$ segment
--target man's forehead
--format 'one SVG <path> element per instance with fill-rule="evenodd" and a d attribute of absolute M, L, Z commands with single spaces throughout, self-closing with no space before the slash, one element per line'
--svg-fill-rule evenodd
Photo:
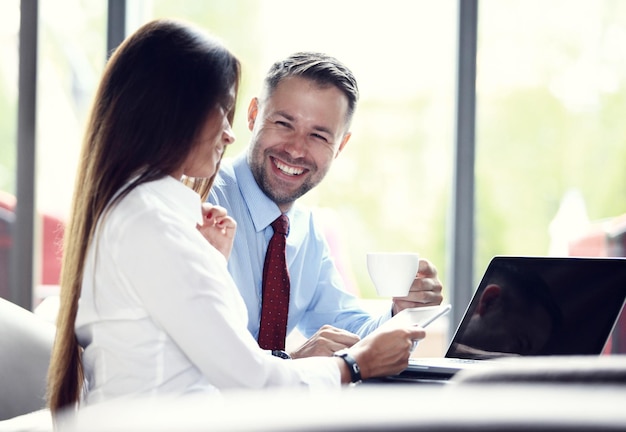
<path fill-rule="evenodd" d="M 298 77 L 291 77 L 282 81 L 266 99 L 265 102 L 278 107 L 283 103 L 288 104 L 294 104 L 303 103 L 308 106 L 317 105 L 322 105 L 327 109 L 332 109 L 333 105 L 338 110 L 343 111 L 347 111 L 348 107 L 348 100 L 341 90 L 332 84 L 322 85 L 310 79 Z"/>
<path fill-rule="evenodd" d="M 284 78 L 278 82 L 274 89 L 264 88 L 264 96 L 273 96 L 277 93 L 292 92 L 296 87 L 302 90 L 315 91 L 335 90 L 339 94 L 346 98 L 347 102 L 347 98 L 340 88 L 331 83 L 322 83 L 314 79 L 300 75 L 295 75 Z"/>

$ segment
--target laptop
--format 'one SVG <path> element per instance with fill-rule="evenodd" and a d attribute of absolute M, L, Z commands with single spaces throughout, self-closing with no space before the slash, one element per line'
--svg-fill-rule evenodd
<path fill-rule="evenodd" d="M 496 256 L 490 262 L 471 300 L 443 358 L 411 358 L 407 369 L 394 378 L 447 380 L 461 369 L 472 367 L 481 367 L 491 359 L 516 356 L 587 355 L 598 355 L 602 353 L 626 300 L 626 258 L 554 257 L 530 257 Z"/>

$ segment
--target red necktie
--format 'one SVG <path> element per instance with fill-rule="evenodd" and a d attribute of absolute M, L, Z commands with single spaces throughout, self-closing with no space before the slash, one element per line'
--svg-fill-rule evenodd
<path fill-rule="evenodd" d="M 285 254 L 286 238 L 289 226 L 288 216 L 282 215 L 271 224 L 274 230 L 274 234 L 270 240 L 266 254 L 263 272 L 262 307 L 258 341 L 261 348 L 271 350 L 284 350 L 287 329 L 290 283 Z"/>

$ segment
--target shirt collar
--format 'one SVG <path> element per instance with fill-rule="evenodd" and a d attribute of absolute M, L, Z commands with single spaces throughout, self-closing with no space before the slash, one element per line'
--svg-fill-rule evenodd
<path fill-rule="evenodd" d="M 247 152 L 243 152 L 233 160 L 233 167 L 239 186 L 240 192 L 245 202 L 254 225 L 256 232 L 263 231 L 277 218 L 281 215 L 281 211 L 277 205 L 262 191 L 256 182 L 247 161 Z M 290 215 L 293 210 L 289 210 L 286 215 L 291 219 Z"/>

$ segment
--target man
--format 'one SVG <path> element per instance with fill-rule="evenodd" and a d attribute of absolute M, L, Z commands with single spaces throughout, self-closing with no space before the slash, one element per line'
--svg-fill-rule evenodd
<path fill-rule="evenodd" d="M 345 147 L 351 137 L 350 126 L 358 97 L 357 83 L 350 70 L 334 58 L 318 53 L 297 53 L 273 65 L 266 77 L 261 95 L 251 101 L 248 110 L 248 126 L 252 134 L 248 150 L 231 161 L 224 161 L 209 198 L 209 202 L 225 207 L 238 224 L 238 228 L 229 262 L 229 269 L 245 301 L 249 316 L 248 329 L 258 338 L 263 295 L 262 276 L 266 249 L 274 231 L 270 224 L 282 213 L 290 218 L 286 252 L 291 286 L 290 290 L 287 333 L 297 327 L 309 340 L 291 354 L 293 358 L 319 355 L 328 355 L 350 346 L 404 308 L 436 305 L 442 302 L 442 287 L 435 266 L 423 259 L 408 297 L 394 298 L 388 312 L 381 317 L 373 317 L 360 308 L 357 298 L 344 290 L 342 278 L 331 257 L 328 245 L 311 212 L 295 205 L 296 200 L 321 182 L 334 160 Z"/>

